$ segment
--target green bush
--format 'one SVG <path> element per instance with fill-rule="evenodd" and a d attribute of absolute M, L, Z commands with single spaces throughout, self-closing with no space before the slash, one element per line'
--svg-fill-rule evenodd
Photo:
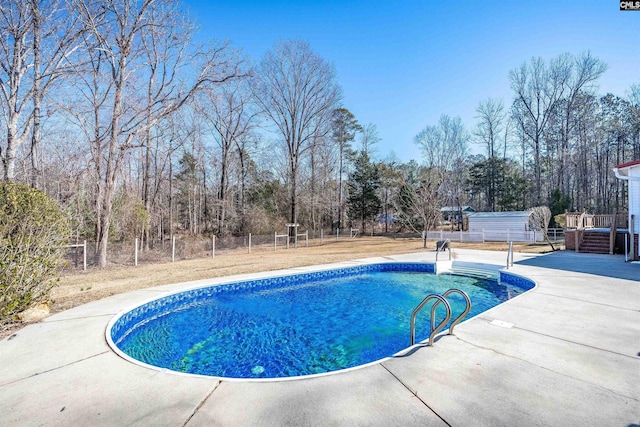
<path fill-rule="evenodd" d="M 0 182 L 0 322 L 8 320 L 14 315 L 36 304 L 47 301 L 50 291 L 57 281 L 56 274 L 63 261 L 64 248 L 69 234 L 67 218 L 55 202 L 44 193 L 23 184 L 8 182 Z"/>

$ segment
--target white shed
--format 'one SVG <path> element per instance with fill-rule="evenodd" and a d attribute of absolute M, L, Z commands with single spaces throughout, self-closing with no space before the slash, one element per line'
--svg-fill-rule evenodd
<path fill-rule="evenodd" d="M 512 211 L 510 212 L 477 212 L 468 214 L 468 229 L 470 233 L 483 233 L 484 240 L 489 241 L 514 241 L 529 242 L 542 241 L 542 234 L 531 229 L 529 223 L 529 219 L 531 215 L 531 211 Z"/>
<path fill-rule="evenodd" d="M 640 160 L 635 161 L 619 165 L 613 169 L 615 174 L 618 179 L 628 182 L 628 214 L 629 234 L 633 235 L 634 244 L 631 253 L 631 258 L 636 259 L 638 255 L 638 243 L 640 232 Z"/>

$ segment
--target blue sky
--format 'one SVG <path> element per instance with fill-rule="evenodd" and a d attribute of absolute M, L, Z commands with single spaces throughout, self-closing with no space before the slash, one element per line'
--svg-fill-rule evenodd
<path fill-rule="evenodd" d="M 575 54 L 587 50 L 608 64 L 609 69 L 599 81 L 600 93 L 611 92 L 622 97 L 632 84 L 640 84 L 640 11 L 620 12 L 618 0 L 548 1 L 421 1 L 245 1 L 215 2 L 186 0 L 190 12 L 200 28 L 202 38 L 230 39 L 256 62 L 279 39 L 299 38 L 308 41 L 314 51 L 334 65 L 343 91 L 343 103 L 362 124 L 375 123 L 382 139 L 378 147 L 378 157 L 384 158 L 393 150 L 401 160 L 419 159 L 420 154 L 412 139 L 424 126 L 436 124 L 441 114 L 460 116 L 469 131 L 475 124 L 475 110 L 479 102 L 489 97 L 500 98 L 509 106 L 512 96 L 507 73 L 535 55 L 550 59 L 564 52 Z M 482 152 L 477 145 L 473 151 Z"/>

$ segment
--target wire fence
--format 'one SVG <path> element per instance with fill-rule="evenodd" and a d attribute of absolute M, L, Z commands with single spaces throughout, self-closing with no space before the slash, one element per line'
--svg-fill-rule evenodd
<path fill-rule="evenodd" d="M 189 259 L 208 258 L 232 252 L 240 254 L 257 252 L 278 251 L 308 246 L 317 246 L 347 240 L 357 241 L 363 237 L 375 236 L 395 239 L 422 238 L 420 233 L 390 233 L 372 232 L 360 233 L 360 230 L 347 228 L 338 230 L 323 230 L 298 233 L 296 238 L 282 234 L 213 237 L 201 237 L 186 235 L 178 235 L 168 238 L 143 241 L 133 238 L 129 240 L 109 243 L 107 250 L 108 264 L 118 266 L 131 266 L 141 264 L 163 263 Z M 502 242 L 513 241 L 520 242 L 537 241 L 532 239 L 540 237 L 513 230 L 503 230 L 499 232 L 439 231 L 426 232 L 426 240 L 433 241 L 448 239 L 453 242 L 486 242 L 493 241 Z M 67 246 L 65 257 L 67 270 L 85 270 L 99 265 L 95 241 L 77 241 Z M 549 229 L 549 238 L 555 243 L 561 243 L 564 239 L 564 231 L 560 229 Z"/>
<path fill-rule="evenodd" d="M 109 265 L 119 265 L 123 266 L 156 263 L 170 262 L 189 259 L 212 257 L 229 252 L 248 253 L 258 251 L 275 251 L 307 246 L 316 246 L 339 240 L 350 239 L 351 229 L 345 229 L 337 232 L 323 231 L 298 233 L 295 237 L 277 234 L 215 237 L 202 237 L 187 235 L 178 235 L 163 239 L 157 239 L 142 241 L 135 238 L 117 242 L 109 242 L 107 249 L 107 257 Z M 68 245 L 65 257 L 67 269 L 76 270 L 85 270 L 99 265 L 99 257 L 97 253 L 97 242 L 76 240 L 73 244 Z"/>

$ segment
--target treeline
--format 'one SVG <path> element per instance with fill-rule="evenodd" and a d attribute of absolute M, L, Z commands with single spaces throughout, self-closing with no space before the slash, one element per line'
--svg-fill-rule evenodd
<path fill-rule="evenodd" d="M 640 158 L 640 88 L 634 85 L 624 97 L 598 94 L 597 83 L 607 66 L 589 53 L 565 54 L 547 61 L 536 57 L 509 72 L 513 100 L 486 99 L 478 103 L 476 123 L 467 128 L 459 118 L 445 116 L 422 130 L 414 139 L 424 155 L 407 163 L 377 152 L 379 139 L 375 124 L 364 124 L 344 106 L 335 70 L 304 41 L 280 41 L 254 64 L 229 42 L 195 43 L 195 25 L 182 12 L 180 3 L 168 0 L 9 0 L 0 4 L 0 79 L 3 128 L 7 136 L 0 144 L 3 179 L 30 183 L 55 198 L 70 215 L 74 235 L 97 241 L 96 250 L 101 265 L 106 265 L 107 242 L 137 236 L 145 249 L 156 239 L 179 233 L 228 235 L 263 234 L 283 231 L 289 222 L 313 231 L 354 226 L 365 230 L 375 222 L 389 231 L 433 229 L 441 223 L 440 207 L 472 205 L 476 210 L 517 210 L 547 204 L 554 213 L 586 209 L 597 214 L 625 209 L 625 190 L 611 172 L 614 165 Z M 485 155 L 470 155 L 471 144 L 482 144 Z"/>

